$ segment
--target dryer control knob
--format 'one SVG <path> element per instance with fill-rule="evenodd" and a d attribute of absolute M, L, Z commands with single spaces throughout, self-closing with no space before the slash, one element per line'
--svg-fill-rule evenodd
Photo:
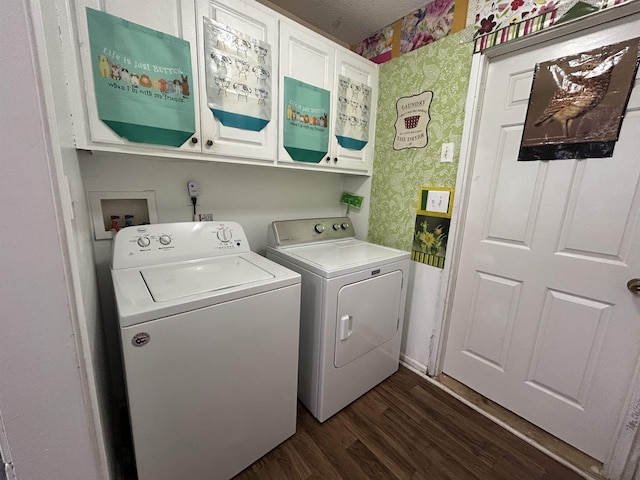
<path fill-rule="evenodd" d="M 169 245 L 171 242 L 171 237 L 167 235 L 161 235 L 159 238 L 159 242 L 163 245 Z"/>
<path fill-rule="evenodd" d="M 139 237 L 137 241 L 137 243 L 140 247 L 144 248 L 149 246 L 150 244 L 150 239 L 147 237 Z"/>
<path fill-rule="evenodd" d="M 317 233 L 321 233 L 323 232 L 325 228 L 323 224 L 316 224 L 314 227 L 314 228 Z"/>
<path fill-rule="evenodd" d="M 346 222 L 341 224 L 341 228 L 344 230 L 348 229 L 351 226 Z"/>
<path fill-rule="evenodd" d="M 335 223 L 334 225 L 333 223 L 333 230 L 337 230 L 336 231 L 340 229 L 340 224 Z"/>

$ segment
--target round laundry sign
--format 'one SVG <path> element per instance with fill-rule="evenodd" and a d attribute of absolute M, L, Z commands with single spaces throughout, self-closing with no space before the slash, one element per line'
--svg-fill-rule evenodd
<path fill-rule="evenodd" d="M 433 91 L 426 91 L 417 95 L 404 97 L 400 97 L 396 102 L 397 116 L 395 124 L 395 135 L 393 147 L 396 150 L 411 148 L 424 148 L 428 143 L 427 127 L 430 120 L 429 109 L 433 96 Z"/>

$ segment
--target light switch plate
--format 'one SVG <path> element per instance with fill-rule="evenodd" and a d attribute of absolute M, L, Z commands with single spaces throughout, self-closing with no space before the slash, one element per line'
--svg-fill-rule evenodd
<path fill-rule="evenodd" d="M 454 150 L 454 143 L 445 143 L 442 145 L 441 156 L 441 163 L 446 163 L 453 162 Z"/>

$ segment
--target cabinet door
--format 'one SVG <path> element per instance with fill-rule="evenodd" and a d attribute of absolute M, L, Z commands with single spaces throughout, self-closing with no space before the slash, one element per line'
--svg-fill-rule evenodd
<path fill-rule="evenodd" d="M 331 91 L 334 83 L 335 45 L 327 39 L 305 28 L 281 19 L 280 26 L 280 73 L 279 98 L 281 103 L 284 96 L 284 76 L 289 77 Z M 285 115 L 279 114 L 279 138 L 278 163 L 293 163 L 294 161 L 283 147 L 283 130 Z M 312 164 L 296 162 L 296 165 L 315 167 L 327 164 L 326 160 L 318 164 Z M 278 110 L 283 109 L 283 105 L 278 104 Z"/>
<path fill-rule="evenodd" d="M 255 159 L 274 162 L 277 150 L 277 112 L 278 28 L 278 16 L 271 10 L 255 2 L 232 1 L 196 0 L 196 26 L 198 34 L 198 49 L 199 79 L 201 88 L 200 107 L 203 152 L 227 157 Z M 206 69 L 210 59 L 205 59 L 203 27 L 203 17 L 207 17 L 249 36 L 267 43 L 271 46 L 271 108 L 271 119 L 265 128 L 257 132 L 223 125 L 214 116 L 208 105 L 206 83 Z M 236 52 L 230 52 L 230 57 Z"/>
<path fill-rule="evenodd" d="M 331 161 L 337 168 L 342 169 L 359 171 L 370 174 L 372 169 L 375 134 L 376 109 L 378 94 L 378 66 L 366 59 L 344 49 L 338 48 L 336 54 L 336 81 L 333 91 L 332 108 L 333 112 L 331 126 L 330 147 Z M 349 106 L 347 112 L 356 113 L 361 121 L 365 121 L 366 116 L 361 109 L 369 107 L 368 120 L 365 124 L 368 134 L 368 143 L 360 150 L 345 148 L 340 145 L 335 134 L 336 122 L 340 121 L 339 115 L 341 111 L 339 103 L 341 95 L 341 88 L 338 75 L 346 77 L 355 82 L 361 83 L 371 87 L 371 95 L 365 104 L 362 92 L 355 99 L 355 107 Z"/>
<path fill-rule="evenodd" d="M 126 0 L 77 0 L 76 5 L 76 12 L 80 50 L 81 70 L 86 102 L 85 109 L 88 125 L 76 125 L 76 145 L 81 148 L 93 148 L 101 145 L 107 149 L 119 151 L 165 150 L 192 152 L 200 152 L 200 144 L 187 141 L 180 148 L 158 145 L 153 145 L 129 142 L 118 135 L 100 120 L 97 109 L 93 79 L 92 63 L 85 6 L 105 12 L 182 39 L 190 42 L 192 73 L 197 72 L 195 30 L 193 24 L 193 6 L 179 0 L 137 0 L 133 2 Z M 199 94 L 197 80 L 189 79 L 193 98 L 197 99 Z M 196 118 L 196 131 L 192 137 L 199 138 L 199 126 Z M 81 100 L 72 96 L 71 101 L 76 102 Z M 196 117 L 198 107 L 195 101 Z"/>

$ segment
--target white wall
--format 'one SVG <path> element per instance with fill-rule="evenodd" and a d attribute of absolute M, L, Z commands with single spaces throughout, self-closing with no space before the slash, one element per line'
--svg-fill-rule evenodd
<path fill-rule="evenodd" d="M 175 160 L 146 156 L 138 156 L 99 152 L 79 152 L 82 174 L 86 191 L 137 191 L 154 190 L 156 198 L 159 223 L 191 221 L 192 209 L 187 192 L 187 182 L 192 179 L 199 183 L 198 213 L 214 213 L 215 220 L 231 220 L 239 222 L 246 231 L 252 250 L 264 253 L 267 240 L 267 227 L 272 220 L 342 215 L 346 212 L 339 202 L 341 194 L 345 189 L 358 190 L 366 196 L 369 179 L 362 177 L 350 178 L 339 174 L 247 165 L 234 165 L 216 162 Z M 359 228 L 358 235 L 365 237 L 368 209 L 366 205 L 361 211 L 352 208 L 350 215 Z"/>
<path fill-rule="evenodd" d="M 99 152 L 79 152 L 83 181 L 87 192 L 119 191 L 130 192 L 151 190 L 155 192 L 159 223 L 191 221 L 192 211 L 187 193 L 187 181 L 197 180 L 200 191 L 198 213 L 214 213 L 214 219 L 235 221 L 241 224 L 247 235 L 251 249 L 264 255 L 267 242 L 267 227 L 273 220 L 344 215 L 346 210 L 338 203 L 344 190 L 365 195 L 365 207 L 360 211 L 352 209 L 350 214 L 359 237 L 366 238 L 370 178 L 345 176 L 341 174 L 314 172 L 259 166 L 235 165 L 204 161 L 187 161 Z M 119 353 L 119 341 L 109 266 L 111 257 L 112 240 L 94 241 L 95 259 L 110 361 L 116 395 L 122 398 L 124 390 Z"/>
<path fill-rule="evenodd" d="M 18 480 L 89 479 L 103 478 L 96 455 L 94 425 L 80 365 L 81 361 L 76 342 L 78 332 L 74 323 L 76 316 L 73 288 L 71 284 L 64 221 L 58 201 L 58 179 L 52 169 L 52 151 L 37 65 L 38 60 L 26 2 L 5 2 L 0 21 L 0 57 L 4 66 L 0 72 L 0 142 L 2 146 L 0 185 L 0 209 L 5 226 L 0 237 L 0 256 L 2 321 L 0 327 L 0 406 L 11 456 Z"/>
<path fill-rule="evenodd" d="M 436 313 L 441 286 L 442 270 L 419 262 L 410 261 L 410 267 L 401 351 L 401 360 L 413 368 L 423 373 L 427 373 L 430 355 L 434 348 L 431 344 L 438 319 Z"/>

